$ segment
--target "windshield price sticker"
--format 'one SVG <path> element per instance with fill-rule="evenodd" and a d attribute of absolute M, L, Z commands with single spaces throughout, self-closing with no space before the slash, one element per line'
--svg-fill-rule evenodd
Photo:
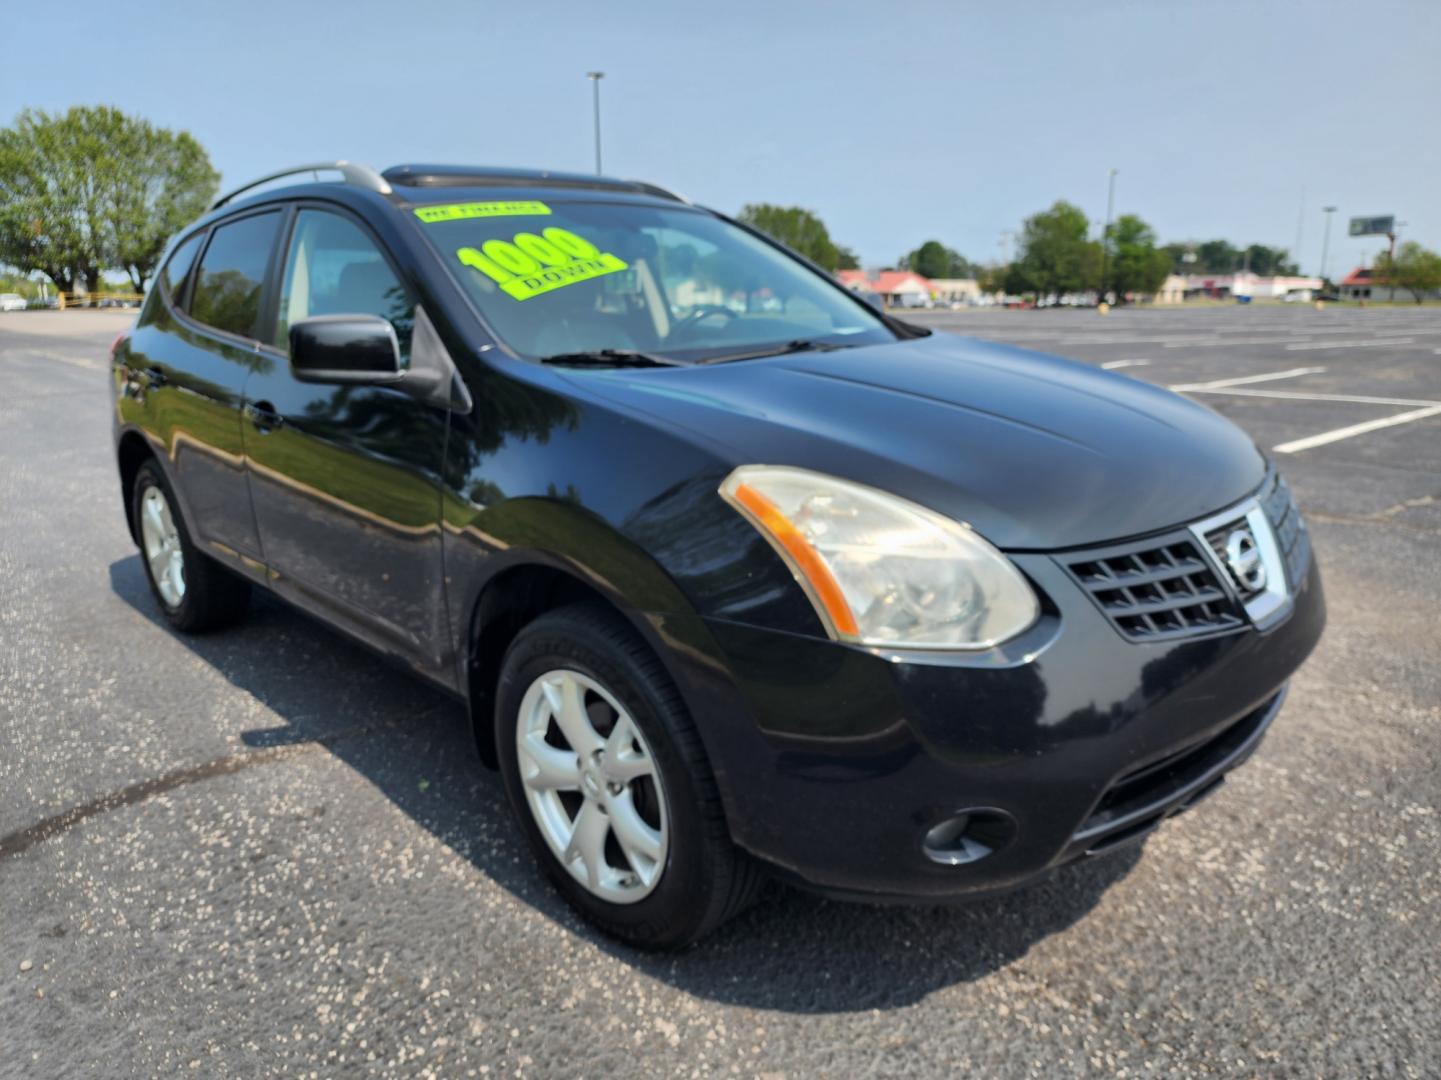
<path fill-rule="evenodd" d="M 613 254 L 602 251 L 589 241 L 567 230 L 550 226 L 540 233 L 519 232 L 509 241 L 497 239 L 487 240 L 480 248 L 464 247 L 456 251 L 458 261 L 490 277 L 506 294 L 518 301 L 523 301 L 568 285 L 628 269 L 628 264 Z"/>
<path fill-rule="evenodd" d="M 502 201 L 498 202 L 481 202 L 419 207 L 413 211 L 422 222 L 429 223 L 456 220 L 510 216 L 537 216 L 548 215 L 552 212 L 546 204 L 536 201 Z"/>

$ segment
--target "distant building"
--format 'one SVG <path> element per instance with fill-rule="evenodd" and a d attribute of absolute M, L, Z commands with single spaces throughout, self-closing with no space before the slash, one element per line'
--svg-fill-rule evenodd
<path fill-rule="evenodd" d="M 1373 289 L 1386 287 L 1379 284 L 1374 277 L 1371 268 L 1363 267 L 1356 267 L 1343 279 L 1339 286 L 1338 292 L 1343 299 L 1354 300 L 1370 299 L 1373 295 Z"/>
<path fill-rule="evenodd" d="M 1186 280 L 1183 276 L 1175 274 L 1169 274 L 1153 295 L 1153 302 L 1159 304 L 1167 304 L 1180 303 L 1185 299 L 1186 291 Z"/>
<path fill-rule="evenodd" d="M 929 280 L 933 298 L 942 303 L 972 303 L 980 298 L 980 290 L 978 283 L 973 279 L 943 279 L 937 278 Z"/>
<path fill-rule="evenodd" d="M 1383 277 L 1377 276 L 1373 268 L 1356 267 L 1340 283 L 1338 291 L 1342 299 L 1353 300 L 1389 300 L 1396 299 L 1412 300 L 1416 297 L 1408 290 L 1398 285 L 1394 286 Z M 1441 288 L 1421 294 L 1424 299 L 1441 299 Z"/>
<path fill-rule="evenodd" d="M 1318 277 L 1283 276 L 1263 277 L 1245 271 L 1226 275 L 1186 275 L 1185 280 L 1185 293 L 1186 297 L 1207 296 L 1216 298 L 1249 297 L 1258 299 L 1269 298 L 1283 298 L 1292 293 L 1320 290 L 1323 283 Z"/>
<path fill-rule="evenodd" d="M 880 296 L 888 306 L 905 307 L 916 307 L 927 306 L 932 296 L 932 287 L 929 280 L 912 271 L 887 270 L 879 272 L 871 284 L 872 290 Z"/>
<path fill-rule="evenodd" d="M 872 276 L 861 270 L 840 270 L 835 273 L 836 279 L 847 288 L 856 292 L 871 294 L 890 307 L 930 307 L 936 303 L 947 304 L 973 303 L 980 299 L 981 291 L 974 279 L 929 279 L 915 272 L 906 270 L 885 270 L 877 272 Z"/>

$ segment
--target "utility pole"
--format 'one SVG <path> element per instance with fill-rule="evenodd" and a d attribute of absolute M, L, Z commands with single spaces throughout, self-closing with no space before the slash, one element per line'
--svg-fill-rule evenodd
<path fill-rule="evenodd" d="M 1389 243 L 1387 267 L 1387 276 L 1389 287 L 1388 302 L 1394 303 L 1395 295 L 1395 270 L 1394 263 L 1397 241 L 1400 228 L 1407 225 L 1407 222 L 1393 222 L 1392 231 L 1387 234 Z"/>
<path fill-rule="evenodd" d="M 598 176 L 602 171 L 600 105 L 600 99 L 599 84 L 605 73 L 601 71 L 588 71 L 585 76 L 592 82 L 593 90 L 594 143 L 595 151 L 595 170 Z"/>
<path fill-rule="evenodd" d="M 1296 266 L 1299 274 L 1302 260 L 1301 252 L 1304 232 L 1304 221 L 1306 197 L 1306 186 L 1302 185 L 1301 190 L 1300 205 L 1298 211 L 1298 221 L 1296 235 L 1295 249 L 1292 253 L 1293 257 L 1292 261 Z"/>
<path fill-rule="evenodd" d="M 1109 267 L 1110 243 L 1110 233 L 1113 211 L 1115 180 L 1118 170 L 1112 167 L 1109 172 L 1107 208 L 1106 219 L 1102 240 L 1103 248 L 1103 262 L 1098 303 L 1104 303 L 1107 293 L 1107 283 Z"/>
<path fill-rule="evenodd" d="M 1323 236 L 1323 246 L 1321 258 L 1321 277 L 1323 281 L 1323 289 L 1327 276 L 1327 267 L 1329 240 L 1329 234 L 1331 225 L 1332 215 L 1339 208 L 1333 205 L 1322 207 L 1325 217 L 1325 226 Z"/>

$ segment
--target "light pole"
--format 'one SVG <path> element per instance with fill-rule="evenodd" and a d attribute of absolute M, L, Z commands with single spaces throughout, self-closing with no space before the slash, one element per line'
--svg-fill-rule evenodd
<path fill-rule="evenodd" d="M 1327 266 L 1329 239 L 1329 233 L 1332 219 L 1331 215 L 1339 208 L 1335 206 L 1323 206 L 1323 212 L 1325 216 L 1325 226 L 1323 234 L 1323 247 L 1321 259 L 1321 275 L 1323 282 L 1323 289 L 1327 278 Z"/>
<path fill-rule="evenodd" d="M 595 147 L 595 170 L 598 176 L 602 172 L 601 143 L 600 102 L 599 86 L 605 73 L 601 71 L 588 71 L 585 76 L 592 82 L 593 88 L 594 141 Z"/>
<path fill-rule="evenodd" d="M 1118 170 L 1112 167 L 1109 172 L 1107 209 L 1106 220 L 1102 238 L 1103 248 L 1103 262 L 1098 303 L 1104 303 L 1107 293 L 1106 289 L 1109 266 L 1109 237 L 1113 212 L 1115 180 Z"/>

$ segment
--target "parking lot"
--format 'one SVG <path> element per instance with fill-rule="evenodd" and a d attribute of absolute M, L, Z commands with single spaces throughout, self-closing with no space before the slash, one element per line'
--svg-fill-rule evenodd
<path fill-rule="evenodd" d="M 1242 425 L 1279 462 L 1308 518 L 1330 605 L 1329 629 L 1258 755 L 1207 802 L 1162 827 L 1143 848 L 1065 870 L 1025 892 L 959 909 L 872 908 L 833 903 L 782 887 L 688 954 L 640 955 L 597 936 L 541 881 L 507 812 L 499 780 L 474 758 L 461 707 L 275 602 L 257 598 L 247 624 L 211 638 L 181 639 L 158 619 L 121 513 L 109 440 L 105 350 L 130 313 L 85 312 L 0 314 L 0 843 L 0 1076 L 303 1075 L 1062 1075 L 1439 1075 L 1441 1064 L 1441 309 L 1281 306 L 1170 310 L 925 312 L 915 318 L 937 328 L 1065 355 L 1187 393 Z"/>

